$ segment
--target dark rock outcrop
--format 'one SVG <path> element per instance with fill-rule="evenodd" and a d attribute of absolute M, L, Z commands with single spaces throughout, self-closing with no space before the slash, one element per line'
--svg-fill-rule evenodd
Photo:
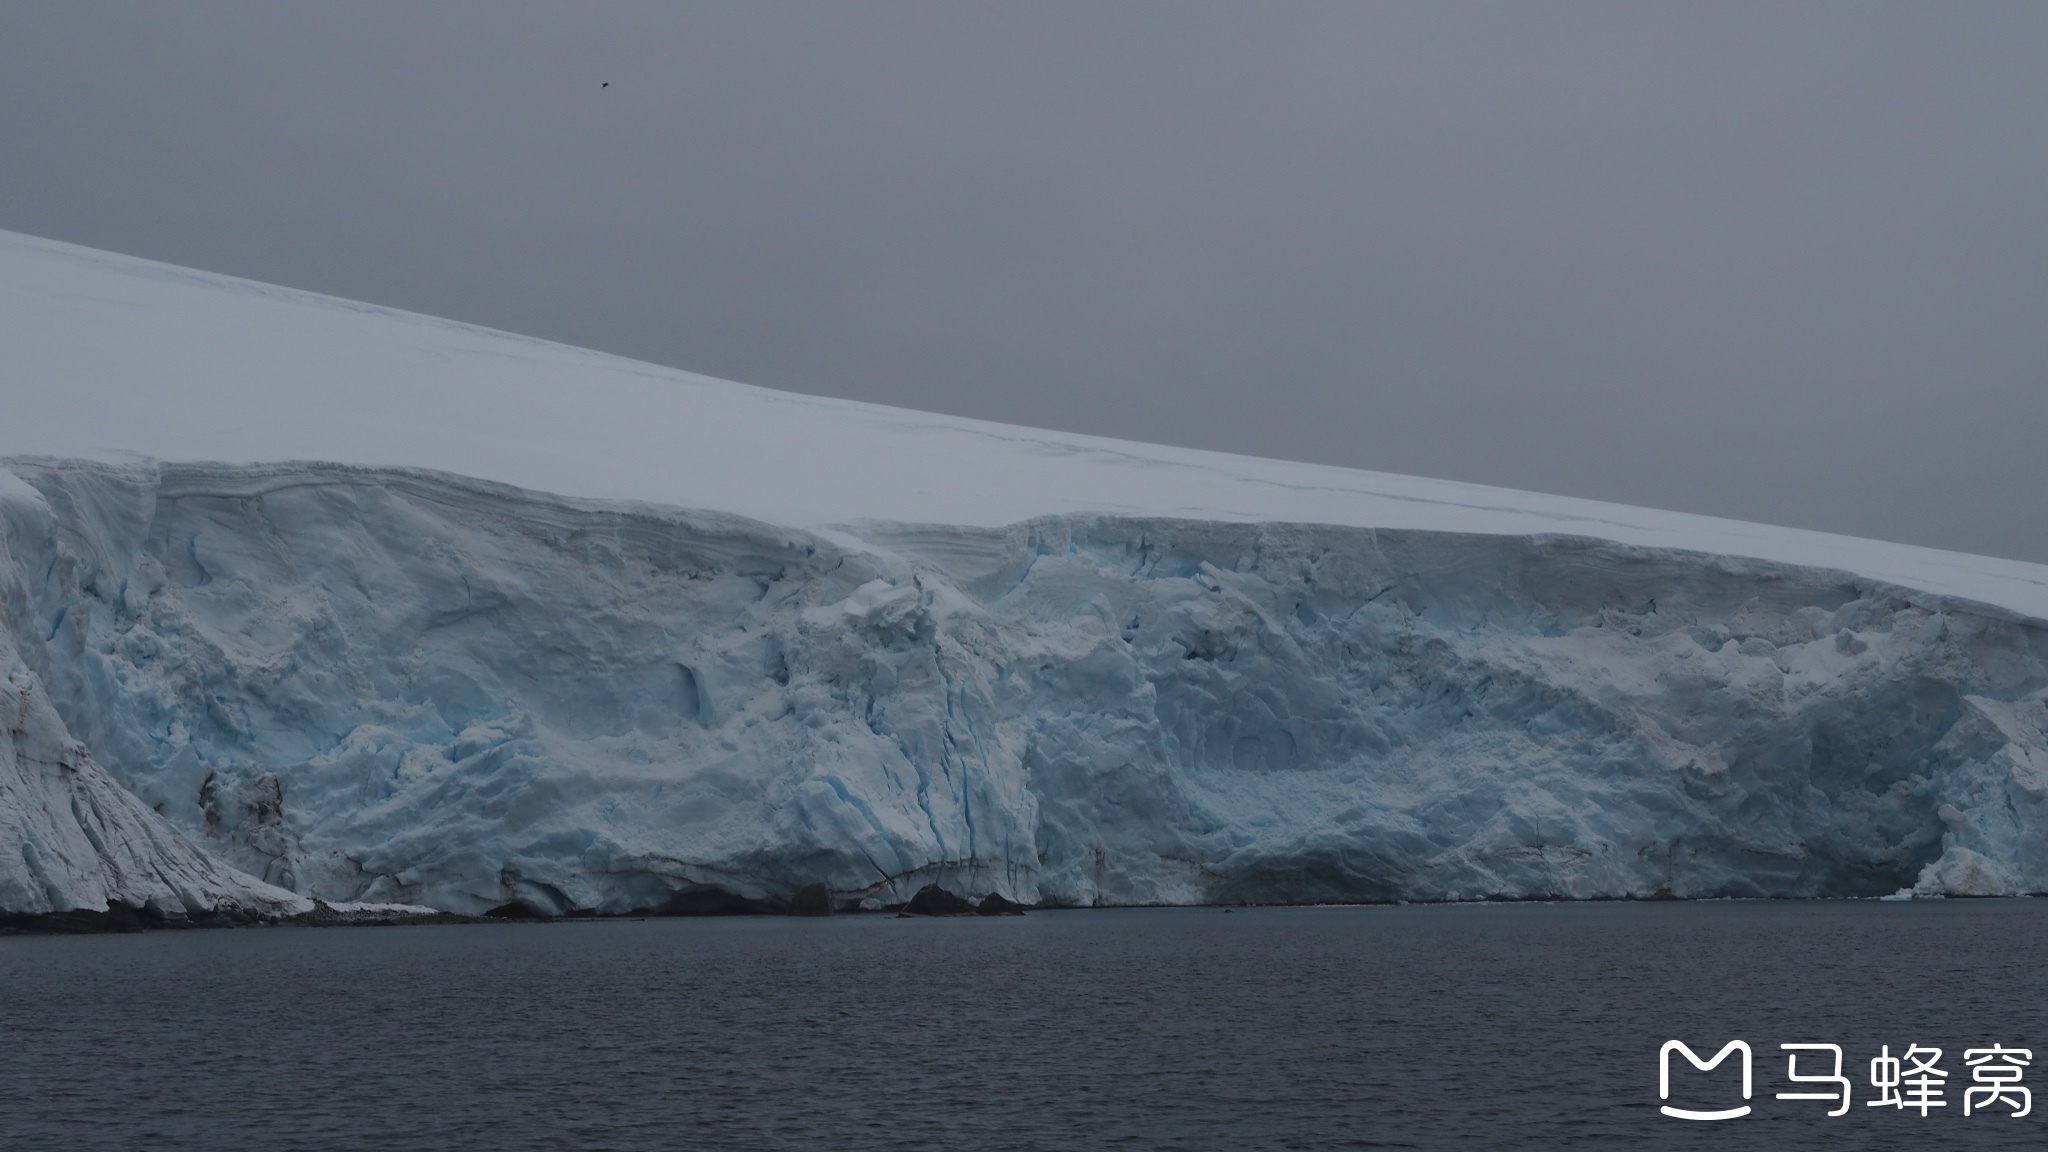
<path fill-rule="evenodd" d="M 1007 899 L 999 893 L 991 893 L 980 902 L 975 910 L 978 915 L 985 916 L 1012 915 L 1022 915 L 1026 912 L 1024 906 Z"/>
<path fill-rule="evenodd" d="M 788 911 L 790 915 L 817 917 L 832 915 L 833 908 L 829 890 L 824 883 L 813 883 L 797 891 L 791 899 Z"/>
<path fill-rule="evenodd" d="M 902 910 L 902 915 L 949 916 L 972 914 L 976 908 L 963 898 L 944 889 L 935 884 L 928 884 L 919 890 Z"/>

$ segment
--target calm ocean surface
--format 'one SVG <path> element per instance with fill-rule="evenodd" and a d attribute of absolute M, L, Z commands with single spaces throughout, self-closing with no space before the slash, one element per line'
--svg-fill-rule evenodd
<path fill-rule="evenodd" d="M 1963 1049 L 1999 1043 L 2039 1053 L 2023 1084 L 2048 1090 L 2048 1035 L 2041 1006 L 2048 955 L 2048 899 L 1919 903 L 1779 902 L 1040 912 L 1020 919 L 739 918 L 352 929 L 258 929 L 113 936 L 0 938 L 0 1148 L 23 1149 L 1228 1149 L 1556 1147 L 1785 1148 L 2038 1148 L 2048 1145 L 2048 1100 L 2023 1120 L 2003 1109 L 1962 1117 Z M 1752 1116 L 1713 1124 L 1659 1115 L 1657 1049 L 1676 1037 L 1708 1057 L 1728 1039 L 1745 1039 L 1756 1053 Z M 1870 1106 L 1869 1061 L 1881 1045 L 1942 1047 L 1948 1105 L 1929 1116 Z M 1856 1095 L 1849 1115 L 1831 1120 L 1825 1103 L 1787 1102 L 1783 1042 L 1838 1042 Z M 1711 1075 L 1675 1067 L 1673 1104 L 1712 1109 L 1742 1103 L 1734 1058 Z"/>

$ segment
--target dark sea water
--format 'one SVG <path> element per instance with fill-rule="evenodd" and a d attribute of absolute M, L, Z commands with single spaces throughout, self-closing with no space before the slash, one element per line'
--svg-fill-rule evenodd
<path fill-rule="evenodd" d="M 1963 1049 L 1999 1043 L 2039 1053 L 2023 1084 L 2048 1090 L 2043 994 L 2048 955 L 2048 899 L 1919 903 L 1783 902 L 1040 912 L 1020 919 L 742 918 L 348 929 L 280 928 L 113 936 L 0 938 L 0 1148 L 25 1149 L 1226 1149 L 1572 1147 L 1629 1148 L 2040 1148 L 2048 1144 L 2048 1102 L 2018 1121 L 2006 1109 L 1962 1117 Z M 1707 1056 L 1733 1038 L 1756 1053 L 1751 1116 L 1712 1124 L 1660 1116 L 1656 1054 L 1675 1037 Z M 1949 1105 L 1928 1115 L 1869 1107 L 1868 1062 L 1881 1045 L 1942 1047 Z M 1849 1115 L 1831 1120 L 1825 1103 L 1787 1102 L 1783 1042 L 1838 1042 L 1856 1095 Z M 1734 1058 L 1711 1075 L 1674 1068 L 1674 1103 L 1707 1109 L 1741 1103 Z"/>

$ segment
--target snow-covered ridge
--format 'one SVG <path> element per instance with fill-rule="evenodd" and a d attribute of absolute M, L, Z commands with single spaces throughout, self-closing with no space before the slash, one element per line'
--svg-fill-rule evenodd
<path fill-rule="evenodd" d="M 1094 513 L 1241 522 L 1273 521 L 1523 536 L 1561 534 L 1831 568 L 2048 619 L 2048 568 L 2039 565 L 1497 488 L 1067 434 L 766 390 L 472 326 L 0 232 L 0 456 L 250 462 L 310 460 L 435 469 L 566 495 L 712 509 L 797 528 L 870 520 L 995 528 L 1041 516 Z"/>
<path fill-rule="evenodd" d="M 821 881 L 844 903 L 899 901 L 933 879 L 965 893 L 1062 904 L 1545 896 L 1885 894 L 1906 886 L 1981 893 L 2048 890 L 2042 806 L 2048 797 L 2048 631 L 1848 572 L 1627 546 L 1599 540 L 1086 516 L 1048 517 L 998 530 L 870 523 L 818 534 L 720 514 L 552 497 L 442 474 L 331 466 L 78 465 L 16 461 L 0 515 L 0 596 L 22 652 L 78 733 L 164 818 L 244 870 L 326 901 L 405 902 L 472 914 L 515 901 L 549 912 L 711 908 L 733 897 L 771 903 Z"/>

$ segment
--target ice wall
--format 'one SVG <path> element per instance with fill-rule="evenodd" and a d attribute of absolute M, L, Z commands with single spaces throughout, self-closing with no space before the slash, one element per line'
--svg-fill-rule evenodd
<path fill-rule="evenodd" d="M 209 917 L 251 917 L 305 912 L 312 903 L 226 866 L 199 849 L 113 779 L 70 734 L 33 673 L 19 657 L 5 628 L 0 633 L 0 822 L 0 915 L 15 917 L 74 911 L 106 912 L 117 905 L 172 921 Z M 11 486 L 0 486 L 12 522 L 34 507 L 23 508 Z"/>
<path fill-rule="evenodd" d="M 0 618 L 65 721 L 145 804 L 234 865 L 307 895 L 481 911 L 517 900 L 551 913 L 771 903 L 820 880 L 844 902 L 895 902 L 934 878 L 960 891 L 1063 904 L 1546 897 L 2048 891 L 2048 634 L 2038 621 L 1842 573 L 1580 539 L 1069 515 L 992 530 L 865 524 L 814 533 L 669 508 L 561 499 L 441 474 L 333 466 L 84 465 L 14 460 L 0 503 Z"/>

